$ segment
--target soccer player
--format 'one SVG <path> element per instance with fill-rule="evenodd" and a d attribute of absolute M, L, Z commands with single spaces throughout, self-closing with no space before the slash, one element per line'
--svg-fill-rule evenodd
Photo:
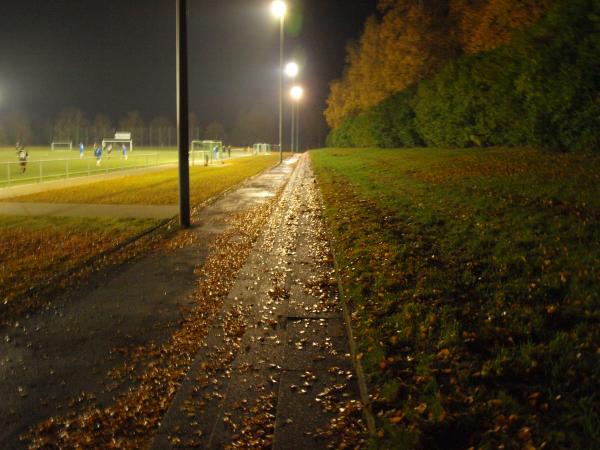
<path fill-rule="evenodd" d="M 127 150 L 126 144 L 122 144 L 122 157 L 126 160 L 128 159 Z"/>
<path fill-rule="evenodd" d="M 26 169 L 27 163 L 28 154 L 23 145 L 18 142 L 17 145 L 17 154 L 19 161 L 22 173 L 25 173 Z"/>
<path fill-rule="evenodd" d="M 94 154 L 96 157 L 96 166 L 100 166 L 102 158 L 102 146 L 100 145 L 94 144 L 95 147 Z"/>
<path fill-rule="evenodd" d="M 111 157 L 112 149 L 113 149 L 113 145 L 111 144 L 109 144 L 107 150 L 108 159 L 112 158 Z"/>
<path fill-rule="evenodd" d="M 81 160 L 84 156 L 85 147 L 83 143 L 84 142 L 80 142 L 79 147 L 80 158 Z"/>

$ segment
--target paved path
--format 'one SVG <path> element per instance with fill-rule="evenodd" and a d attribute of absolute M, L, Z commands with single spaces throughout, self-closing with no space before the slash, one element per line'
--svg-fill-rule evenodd
<path fill-rule="evenodd" d="M 178 206 L 172 205 L 131 205 L 79 204 L 44 203 L 16 202 L 0 202 L 0 214 L 9 215 L 44 216 L 83 217 L 99 217 L 132 218 L 166 219 L 171 218 L 177 215 L 179 211 Z"/>
<path fill-rule="evenodd" d="M 86 285 L 64 297 L 54 299 L 47 308 L 0 331 L 0 449 L 26 448 L 32 441 L 19 439 L 28 429 L 51 417 L 55 417 L 42 436 L 52 445 L 69 447 L 87 440 L 77 440 L 78 430 L 88 426 L 105 438 L 132 448 L 151 447 L 155 449 L 196 446 L 203 448 L 245 448 L 310 449 L 339 444 L 343 433 L 360 432 L 362 424 L 341 411 L 356 411 L 357 394 L 327 241 L 320 214 L 321 206 L 307 158 L 302 156 L 295 171 L 291 160 L 259 176 L 194 215 L 196 225 L 189 233 L 190 237 L 119 268 L 93 275 Z M 213 270 L 227 272 L 226 261 L 215 263 L 208 242 L 221 239 L 224 260 L 231 256 L 237 240 L 244 244 L 246 236 L 237 234 L 231 218 L 239 216 L 251 221 L 255 210 L 273 204 L 260 238 L 240 263 L 241 269 L 226 292 L 224 302 L 204 333 L 200 328 L 176 343 L 177 354 L 192 341 L 200 339 L 200 350 L 167 369 L 168 373 L 184 370 L 183 377 L 149 384 L 148 392 L 128 408 L 114 408 L 129 418 L 114 422 L 112 412 L 118 395 L 137 395 L 143 375 L 151 378 L 162 370 L 151 357 L 163 357 L 170 341 L 189 323 L 190 309 L 199 306 L 198 290 L 213 263 Z M 157 404 L 161 416 L 148 416 L 158 429 L 147 424 L 144 409 Z M 218 276 L 209 291 L 224 289 Z M 164 395 L 157 399 L 149 395 L 155 388 Z M 196 316 L 199 324 L 208 319 L 203 312 Z M 123 432 L 112 429 L 131 422 Z"/>

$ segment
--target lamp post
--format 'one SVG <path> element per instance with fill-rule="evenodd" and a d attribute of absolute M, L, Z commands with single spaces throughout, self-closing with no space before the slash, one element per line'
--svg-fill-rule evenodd
<path fill-rule="evenodd" d="M 280 162 L 283 160 L 282 153 L 282 144 L 283 122 L 283 74 L 283 57 L 284 35 L 283 33 L 284 29 L 284 22 L 287 6 L 285 2 L 281 0 L 274 0 L 271 4 L 271 11 L 274 17 L 280 19 L 280 58 L 279 81 L 279 140 Z"/>
<path fill-rule="evenodd" d="M 297 121 L 295 129 L 295 134 L 296 134 L 295 138 L 296 144 L 295 142 L 296 151 L 299 151 L 299 131 L 300 101 L 304 95 L 304 91 L 302 87 L 297 85 L 293 86 L 290 92 L 290 95 L 293 101 L 292 106 L 293 109 L 295 105 L 297 110 L 296 119 Z M 294 131 L 292 131 L 292 140 L 294 140 Z"/>
<path fill-rule="evenodd" d="M 294 85 L 297 74 L 298 76 L 299 69 L 298 65 L 294 62 L 289 62 L 285 68 L 285 74 L 292 79 L 292 85 Z M 295 125 L 294 104 L 292 101 L 292 106 L 291 111 L 292 109 L 291 128 L 291 148 L 292 154 L 294 151 L 295 133 L 294 135 Z"/>
<path fill-rule="evenodd" d="M 189 124 L 188 120 L 189 116 L 188 99 L 188 56 L 187 33 L 187 0 L 176 0 L 176 51 L 177 55 L 176 59 L 177 85 L 177 113 L 179 160 L 179 196 L 180 224 L 182 228 L 189 228 L 191 223 L 190 212 L 189 171 Z"/>

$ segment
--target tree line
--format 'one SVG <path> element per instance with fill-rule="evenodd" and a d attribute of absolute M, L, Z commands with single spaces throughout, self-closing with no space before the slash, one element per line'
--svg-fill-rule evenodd
<path fill-rule="evenodd" d="M 31 120 L 23 115 L 13 114 L 0 120 L 0 145 L 14 145 L 18 140 L 28 145 L 48 145 L 52 142 L 71 141 L 75 144 L 82 142 L 88 144 L 113 136 L 116 131 L 128 131 L 132 133 L 132 138 L 137 146 L 177 146 L 177 130 L 173 120 L 164 116 L 158 116 L 146 121 L 138 110 L 129 112 L 118 121 L 114 121 L 106 114 L 97 114 L 89 119 L 81 109 L 74 107 L 66 107 L 60 111 L 54 120 Z M 200 122 L 196 113 L 189 113 L 190 140 L 208 139 L 234 143 L 238 145 L 248 146 L 256 142 L 274 142 L 274 121 L 269 113 L 257 106 L 252 106 L 240 112 L 233 126 L 228 130 L 220 121 L 214 121 L 204 124 Z"/>
<path fill-rule="evenodd" d="M 359 41 L 349 45 L 346 69 L 343 78 L 332 83 L 325 116 L 331 129 L 327 144 L 334 146 L 380 146 L 384 147 L 522 145 L 559 149 L 582 150 L 599 149 L 600 143 L 600 0 L 380 0 L 379 15 L 369 19 Z"/>

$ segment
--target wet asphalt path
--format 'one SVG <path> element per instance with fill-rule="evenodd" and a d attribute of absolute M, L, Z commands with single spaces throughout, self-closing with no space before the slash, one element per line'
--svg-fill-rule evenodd
<path fill-rule="evenodd" d="M 33 425 L 52 416 L 63 415 L 75 406 L 94 402 L 100 407 L 109 403 L 116 393 L 126 391 L 130 386 L 127 381 L 113 382 L 107 373 L 135 360 L 139 348 L 150 348 L 168 339 L 177 328 L 186 310 L 193 303 L 192 296 L 196 279 L 195 269 L 205 260 L 208 250 L 207 243 L 227 226 L 223 218 L 232 212 L 264 202 L 273 197 L 291 174 L 293 165 L 288 162 L 256 177 L 197 213 L 196 228 L 203 238 L 180 248 L 156 251 L 130 264 L 92 275 L 86 284 L 67 295 L 55 299 L 44 309 L 0 330 L 0 449 L 26 448 L 27 444 L 18 438 Z"/>

